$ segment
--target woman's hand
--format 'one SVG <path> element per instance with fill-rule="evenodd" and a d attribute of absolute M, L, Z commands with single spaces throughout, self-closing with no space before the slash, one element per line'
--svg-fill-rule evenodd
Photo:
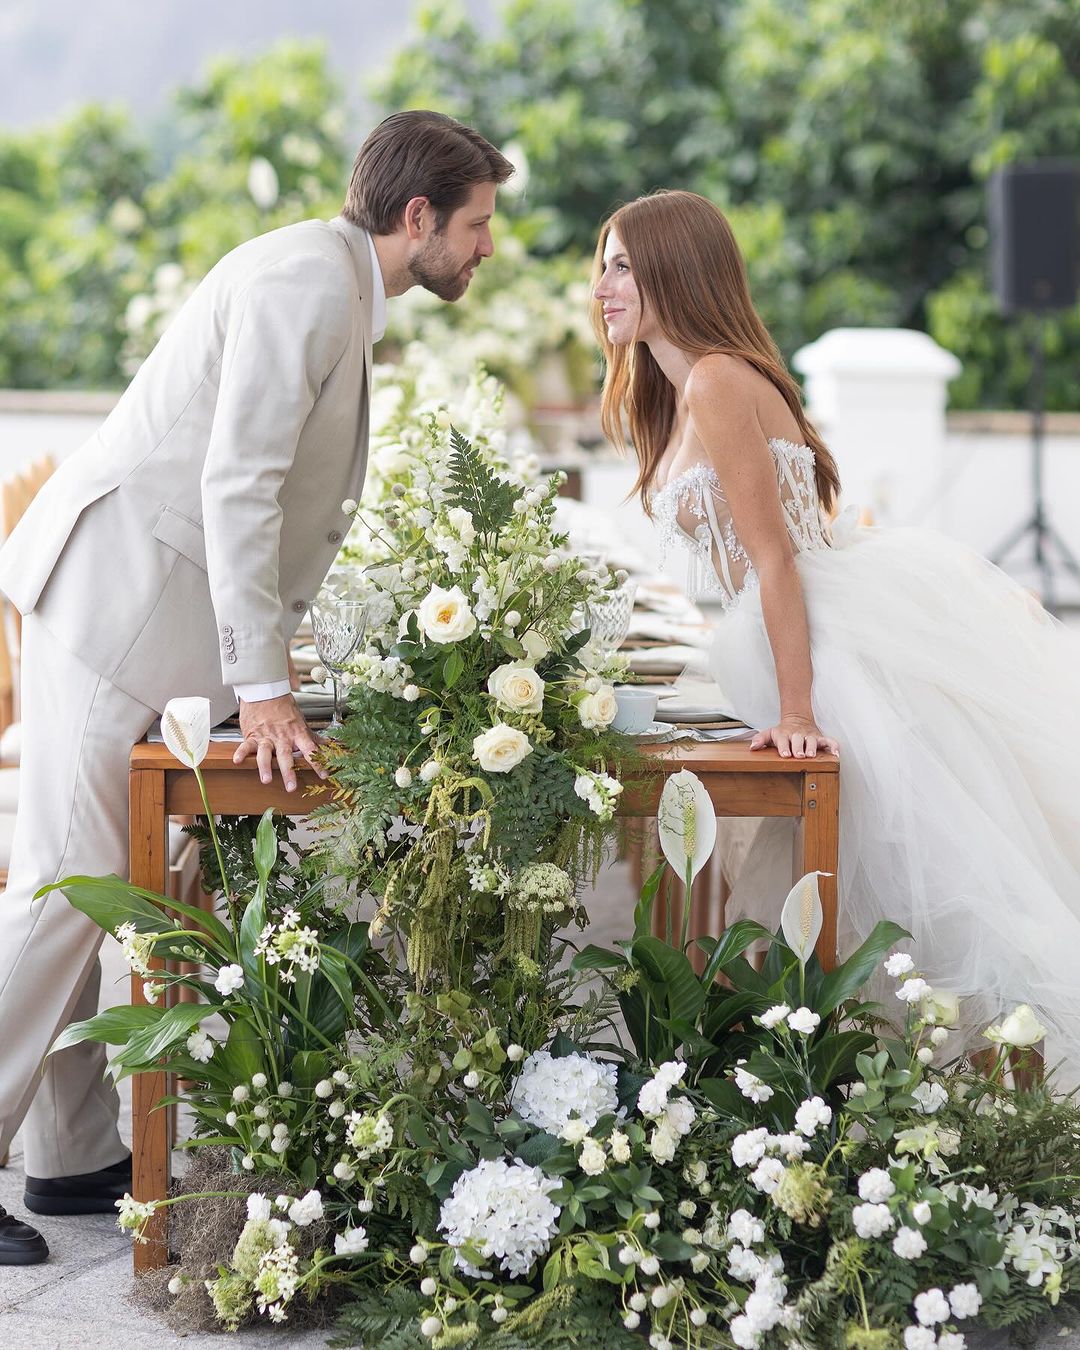
<path fill-rule="evenodd" d="M 782 717 L 778 725 L 756 732 L 750 743 L 751 750 L 759 750 L 774 745 L 781 757 L 816 757 L 818 749 L 839 755 L 839 745 L 835 739 L 824 736 L 812 718 L 794 717 Z"/>

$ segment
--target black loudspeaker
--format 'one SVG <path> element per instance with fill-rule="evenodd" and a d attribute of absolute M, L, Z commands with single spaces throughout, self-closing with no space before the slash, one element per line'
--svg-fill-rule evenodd
<path fill-rule="evenodd" d="M 1073 307 L 1080 294 L 1080 160 L 1046 160 L 1008 165 L 991 176 L 989 187 L 989 220 L 993 287 L 1004 313 L 1040 313 Z"/>

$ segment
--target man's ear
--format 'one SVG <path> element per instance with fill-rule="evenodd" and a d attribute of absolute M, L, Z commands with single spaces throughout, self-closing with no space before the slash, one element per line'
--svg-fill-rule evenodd
<path fill-rule="evenodd" d="M 429 199 L 423 196 L 417 196 L 408 201 L 404 210 L 404 224 L 408 240 L 420 240 L 431 233 L 432 219 L 433 215 Z"/>

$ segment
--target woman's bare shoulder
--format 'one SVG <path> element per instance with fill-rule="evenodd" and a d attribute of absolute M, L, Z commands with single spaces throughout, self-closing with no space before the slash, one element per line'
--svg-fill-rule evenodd
<path fill-rule="evenodd" d="M 738 357 L 722 353 L 710 353 L 699 358 L 692 369 L 686 383 L 684 394 L 692 415 L 706 413 L 714 417 L 720 413 L 730 419 L 744 417 L 755 412 L 760 392 L 762 377 L 750 364 Z"/>

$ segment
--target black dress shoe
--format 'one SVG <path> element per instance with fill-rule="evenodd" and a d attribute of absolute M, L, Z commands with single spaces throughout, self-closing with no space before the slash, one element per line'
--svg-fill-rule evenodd
<path fill-rule="evenodd" d="M 0 1206 L 0 1265 L 27 1265 L 41 1263 L 49 1257 L 49 1249 L 45 1240 L 37 1230 L 13 1217 Z"/>
<path fill-rule="evenodd" d="M 129 1155 L 117 1163 L 103 1169 L 86 1174 L 54 1178 L 38 1178 L 27 1175 L 24 1202 L 27 1209 L 36 1214 L 57 1215 L 72 1215 L 115 1212 L 115 1203 L 131 1190 L 132 1180 L 131 1156 Z"/>

